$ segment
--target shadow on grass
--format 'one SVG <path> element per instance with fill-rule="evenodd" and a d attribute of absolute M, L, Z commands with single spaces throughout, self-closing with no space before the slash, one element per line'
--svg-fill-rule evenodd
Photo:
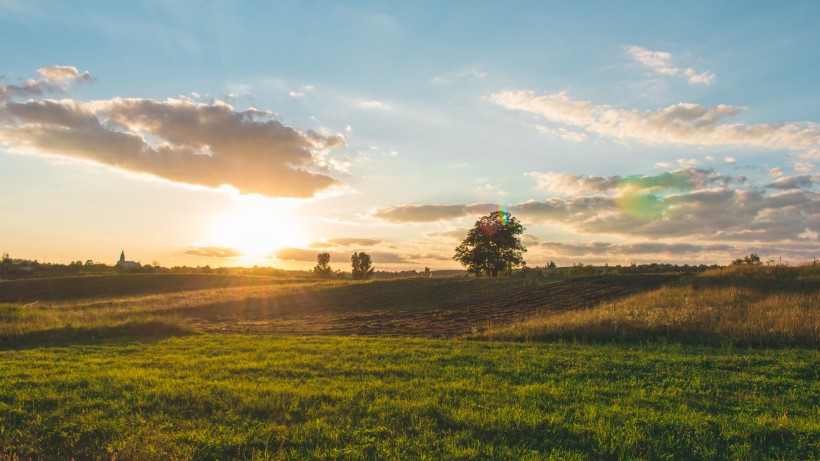
<path fill-rule="evenodd" d="M 647 275 L 618 275 L 579 277 L 557 279 L 543 278 L 488 278 L 414 279 L 358 283 L 307 289 L 297 293 L 272 294 L 268 296 L 204 304 L 174 311 L 169 313 L 191 322 L 207 331 L 241 331 L 344 335 L 438 337 L 455 337 L 524 320 L 537 313 L 566 311 L 591 307 L 676 282 L 681 278 L 679 274 Z"/>
<path fill-rule="evenodd" d="M 208 274 L 123 274 L 119 275 L 73 276 L 0 281 L 0 301 L 11 302 L 25 302 L 41 300 L 60 300 L 144 295 L 207 289 L 229 288 L 291 283 L 310 283 L 311 279 L 293 279 L 269 277 L 223 275 Z"/>
<path fill-rule="evenodd" d="M 112 339 L 123 340 L 156 340 L 176 336 L 183 336 L 197 334 L 196 330 L 188 326 L 176 322 L 156 320 L 148 321 L 134 321 L 118 325 L 90 326 L 70 326 L 33 331 L 17 334 L 0 336 L 0 349 L 22 348 L 46 346 L 60 346 L 80 344 L 92 344 Z"/>
<path fill-rule="evenodd" d="M 694 289 L 707 288 L 745 288 L 754 290 L 763 293 L 790 293 L 797 294 L 817 292 L 820 288 L 820 279 L 790 279 L 786 278 L 774 279 L 767 279 L 743 276 L 734 276 L 730 277 L 694 277 L 686 280 Z"/>
<path fill-rule="evenodd" d="M 670 343 L 703 346 L 719 346 L 775 348 L 800 347 L 815 349 L 820 348 L 820 342 L 816 336 L 808 335 L 789 335 L 775 334 L 767 335 L 735 336 L 724 333 L 704 331 L 631 327 L 616 331 L 606 329 L 598 330 L 569 329 L 557 332 L 535 332 L 531 334 L 511 334 L 477 335 L 470 338 L 478 340 L 502 340 L 518 342 L 549 343 L 554 342 L 592 344 L 615 344 L 634 345 Z"/>

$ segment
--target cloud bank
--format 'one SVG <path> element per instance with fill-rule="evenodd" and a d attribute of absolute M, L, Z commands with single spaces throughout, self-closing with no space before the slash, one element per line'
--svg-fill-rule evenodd
<path fill-rule="evenodd" d="M 802 153 L 802 158 L 807 161 L 813 159 L 812 153 L 820 150 L 820 125 L 813 122 L 797 122 L 747 125 L 728 121 L 743 111 L 743 107 L 724 105 L 709 107 L 691 103 L 681 103 L 654 110 L 627 110 L 571 98 L 564 92 L 538 95 L 531 91 L 517 90 L 507 90 L 492 94 L 489 99 L 506 109 L 518 110 L 537 115 L 549 121 L 580 129 L 585 133 L 622 141 L 637 141 L 652 145 L 669 144 L 696 146 L 735 146 L 783 150 Z"/>
<path fill-rule="evenodd" d="M 82 102 L 69 99 L 50 99 L 13 102 L 14 98 L 39 95 L 60 90 L 68 83 L 90 81 L 88 73 L 79 74 L 73 67 L 40 68 L 41 80 L 31 81 L 22 87 L 11 85 L 0 87 L 0 98 L 6 98 L 0 107 L 0 141 L 13 151 L 57 155 L 96 163 L 138 174 L 145 174 L 173 182 L 215 188 L 228 185 L 243 193 L 254 193 L 271 197 L 308 198 L 341 183 L 327 174 L 327 163 L 320 159 L 327 150 L 344 143 L 344 136 L 303 132 L 274 120 L 272 114 L 254 109 L 238 111 L 224 102 L 198 103 L 185 99 L 158 100 L 137 98 L 115 98 L 108 100 Z"/>
<path fill-rule="evenodd" d="M 580 176 L 551 172 L 532 172 L 527 174 L 537 179 L 541 190 L 569 195 L 565 198 L 554 197 L 511 204 L 505 208 L 527 225 L 553 224 L 581 236 L 656 240 L 663 239 L 721 243 L 730 242 L 816 244 L 820 223 L 820 194 L 814 192 L 817 176 L 782 177 L 765 187 L 749 186 L 745 177 L 728 177 L 708 170 L 683 169 L 652 176 Z M 372 217 L 395 224 L 449 221 L 453 223 L 472 216 L 477 217 L 494 209 L 497 205 L 489 203 L 459 205 L 400 205 L 373 210 Z M 450 237 L 442 233 L 428 235 L 432 237 Z"/>

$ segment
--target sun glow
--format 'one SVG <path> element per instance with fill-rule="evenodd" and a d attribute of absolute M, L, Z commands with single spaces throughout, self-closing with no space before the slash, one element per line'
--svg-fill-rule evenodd
<path fill-rule="evenodd" d="M 277 250 L 289 246 L 304 246 L 307 241 L 301 224 L 292 211 L 299 205 L 293 200 L 238 196 L 234 208 L 229 211 L 216 215 L 213 220 L 208 241 L 215 246 L 235 249 L 242 253 L 244 262 L 253 262 L 270 259 Z"/>

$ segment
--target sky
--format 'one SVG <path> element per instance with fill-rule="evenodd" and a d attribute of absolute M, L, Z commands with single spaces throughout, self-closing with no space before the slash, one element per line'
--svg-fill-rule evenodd
<path fill-rule="evenodd" d="M 522 239 L 528 266 L 587 264 L 724 264 L 753 252 L 768 262 L 799 263 L 820 258 L 820 1 L 653 2 L 301 1 L 242 2 L 144 1 L 125 2 L 0 0 L 0 250 L 16 257 L 56 263 L 90 260 L 113 264 L 124 249 L 127 259 L 166 266 L 271 266 L 289 269 L 311 269 L 319 252 L 329 252 L 333 269 L 349 270 L 353 251 L 370 253 L 376 270 L 457 269 L 453 251 L 479 217 L 498 209 L 511 213 L 526 229 Z"/>

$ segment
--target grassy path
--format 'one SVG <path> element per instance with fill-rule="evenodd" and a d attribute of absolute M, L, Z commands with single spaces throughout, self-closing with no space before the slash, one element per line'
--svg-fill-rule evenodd
<path fill-rule="evenodd" d="M 820 455 L 820 351 L 808 349 L 746 349 L 664 345 L 527 344 L 403 338 L 202 335 L 148 342 L 126 342 L 0 350 L 0 459 L 14 455 L 47 459 L 418 459 L 659 459 L 817 459 Z"/>

